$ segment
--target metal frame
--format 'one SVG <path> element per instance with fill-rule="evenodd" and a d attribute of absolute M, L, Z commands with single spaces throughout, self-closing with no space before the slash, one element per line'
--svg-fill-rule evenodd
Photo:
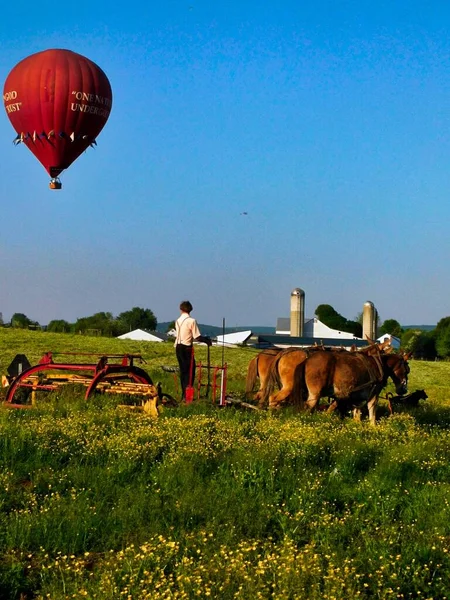
<path fill-rule="evenodd" d="M 85 395 L 86 400 L 96 392 L 101 387 L 103 392 L 112 393 L 122 393 L 145 396 L 149 391 L 147 387 L 154 384 L 150 376 L 145 370 L 134 365 L 135 360 L 145 362 L 140 354 L 123 354 L 119 355 L 109 354 L 63 353 L 46 352 L 37 364 L 25 370 L 12 380 L 8 388 L 4 404 L 12 408 L 26 408 L 33 406 L 35 391 L 53 391 L 64 385 L 72 383 L 84 385 L 87 389 Z M 53 358 L 54 354 L 59 355 L 82 356 L 96 356 L 99 360 L 95 363 L 77 363 L 55 362 Z M 32 390 L 32 404 L 19 404 L 13 402 L 16 391 L 21 388 L 27 388 Z M 119 382 L 127 379 L 131 382 L 124 388 Z M 112 359 L 120 358 L 121 362 L 108 362 Z M 38 376 L 46 374 L 45 378 Z"/>

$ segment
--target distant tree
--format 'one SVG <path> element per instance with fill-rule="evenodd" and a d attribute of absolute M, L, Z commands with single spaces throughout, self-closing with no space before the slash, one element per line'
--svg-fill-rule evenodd
<path fill-rule="evenodd" d="M 436 345 L 434 331 L 430 332 L 426 332 L 421 330 L 409 329 L 401 335 L 401 345 L 404 350 L 412 353 L 414 358 L 419 358 L 429 360 L 434 360 L 436 356 Z"/>
<path fill-rule="evenodd" d="M 316 307 L 315 314 L 320 321 L 332 329 L 351 333 L 357 337 L 361 337 L 362 333 L 362 325 L 356 321 L 350 321 L 341 315 L 330 305 L 326 304 L 323 304 Z"/>
<path fill-rule="evenodd" d="M 422 331 L 419 337 L 419 341 L 418 346 L 416 352 L 416 358 L 422 358 L 428 360 L 435 360 L 437 355 L 436 340 L 435 336 L 434 331 Z"/>
<path fill-rule="evenodd" d="M 436 336 L 439 336 L 440 333 L 449 327 L 450 327 L 450 316 L 448 316 L 443 318 L 438 322 L 436 327 L 434 331 L 435 331 Z"/>
<path fill-rule="evenodd" d="M 393 319 L 388 319 L 384 321 L 379 330 L 379 335 L 388 334 L 394 336 L 398 338 L 401 338 L 403 331 L 400 324 L 397 320 Z"/>
<path fill-rule="evenodd" d="M 50 332 L 63 333 L 67 333 L 71 331 L 72 329 L 72 325 L 68 322 L 64 320 L 60 319 L 61 320 L 53 320 L 48 323 L 47 327 L 47 331 Z"/>
<path fill-rule="evenodd" d="M 0 326 L 3 326 L 4 324 L 3 320 L 3 316 L 1 312 L 0 313 Z"/>
<path fill-rule="evenodd" d="M 77 319 L 73 329 L 76 333 L 95 334 L 105 336 L 116 336 L 120 334 L 118 324 L 111 312 L 100 312 L 90 316 Z"/>
<path fill-rule="evenodd" d="M 436 328 L 433 333 L 435 337 L 437 354 L 442 358 L 446 358 L 450 357 L 450 317 L 445 317 L 439 321 Z"/>
<path fill-rule="evenodd" d="M 28 318 L 25 314 L 21 313 L 14 313 L 11 319 L 11 326 L 15 328 L 26 329 L 28 329 L 29 325 L 32 325 L 34 322 Z"/>
<path fill-rule="evenodd" d="M 355 320 L 348 320 L 346 323 L 346 329 L 343 330 L 351 333 L 356 337 L 362 338 L 362 324 Z"/>
<path fill-rule="evenodd" d="M 120 313 L 117 318 L 117 325 L 121 333 L 125 333 L 137 329 L 144 329 L 152 331 L 155 331 L 157 326 L 157 320 L 154 314 L 151 310 L 138 307 L 135 307 L 130 310 Z"/>
<path fill-rule="evenodd" d="M 336 330 L 343 330 L 346 324 L 346 319 L 341 315 L 330 305 L 326 304 L 322 304 L 317 307 L 315 313 L 319 320 L 329 327 Z"/>

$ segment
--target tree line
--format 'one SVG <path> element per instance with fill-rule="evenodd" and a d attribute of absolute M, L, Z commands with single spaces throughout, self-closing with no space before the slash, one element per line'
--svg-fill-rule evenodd
<path fill-rule="evenodd" d="M 125 311 L 114 317 L 111 312 L 99 312 L 90 316 L 79 318 L 73 323 L 60 319 L 50 321 L 46 327 L 41 327 L 38 322 L 30 319 L 23 313 L 15 313 L 12 317 L 9 326 L 22 329 L 44 329 L 49 332 L 66 333 L 75 333 L 79 334 L 115 337 L 139 328 L 151 331 L 156 330 L 157 324 L 157 320 L 153 312 L 149 308 L 133 307 L 131 310 Z"/>
<path fill-rule="evenodd" d="M 428 331 L 412 328 L 404 329 L 396 319 L 387 319 L 382 324 L 378 323 L 378 336 L 389 334 L 399 339 L 402 347 L 405 351 L 412 352 L 415 359 L 433 360 L 437 358 L 446 359 L 450 358 L 450 316 L 441 319 L 434 330 Z M 323 323 L 333 329 L 352 333 L 357 337 L 362 337 L 362 312 L 351 322 L 338 313 L 332 306 L 323 304 L 317 307 L 315 314 Z"/>
<path fill-rule="evenodd" d="M 115 317 L 109 312 L 98 312 L 93 315 L 77 319 L 74 324 L 62 319 L 50 321 L 46 327 L 41 327 L 38 322 L 30 319 L 23 313 L 15 313 L 12 317 L 10 323 L 4 323 L 0 315 L 0 325 L 4 325 L 22 329 L 44 329 L 49 332 L 70 333 L 116 337 L 138 328 L 150 331 L 155 331 L 157 326 L 157 319 L 151 309 L 138 307 L 121 313 Z M 417 329 L 403 329 L 398 321 L 394 319 L 387 319 L 382 324 L 378 323 L 378 335 L 389 334 L 399 338 L 403 349 L 413 353 L 414 358 L 427 360 L 444 359 L 450 359 L 450 316 L 441 319 L 434 330 L 428 331 Z M 362 338 L 362 312 L 353 320 L 348 320 L 337 312 L 331 305 L 321 304 L 316 309 L 315 314 L 319 320 L 332 329 L 351 333 L 356 337 Z"/>

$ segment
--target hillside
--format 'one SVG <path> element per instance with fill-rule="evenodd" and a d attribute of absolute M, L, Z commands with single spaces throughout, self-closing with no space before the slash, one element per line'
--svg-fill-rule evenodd
<path fill-rule="evenodd" d="M 402 325 L 402 329 L 406 330 L 410 329 L 426 331 L 431 331 L 435 329 L 437 325 Z"/>

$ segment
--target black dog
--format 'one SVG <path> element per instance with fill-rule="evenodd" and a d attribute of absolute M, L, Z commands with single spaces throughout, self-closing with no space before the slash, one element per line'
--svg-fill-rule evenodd
<path fill-rule="evenodd" d="M 393 394 L 389 392 L 387 394 L 388 403 L 390 414 L 393 414 L 393 405 L 401 405 L 413 407 L 417 407 L 420 400 L 426 400 L 428 397 L 425 390 L 417 390 L 405 396 L 393 396 Z"/>

